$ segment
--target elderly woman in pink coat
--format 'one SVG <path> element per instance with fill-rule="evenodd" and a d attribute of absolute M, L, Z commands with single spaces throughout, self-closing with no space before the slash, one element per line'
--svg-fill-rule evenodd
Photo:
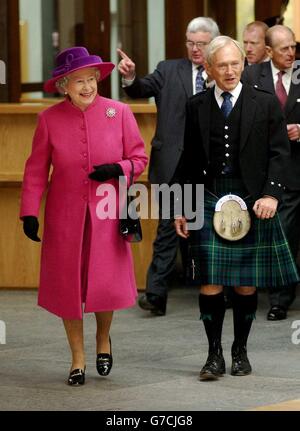
<path fill-rule="evenodd" d="M 38 216 L 43 193 L 47 190 L 42 248 L 40 282 L 38 297 L 38 304 L 52 313 L 62 318 L 72 354 L 72 363 L 68 381 L 69 385 L 82 385 L 85 381 L 85 362 L 83 327 L 83 312 L 95 312 L 97 326 L 96 341 L 96 366 L 99 374 L 105 376 L 109 374 L 113 360 L 109 334 L 114 310 L 127 308 L 134 305 L 137 296 L 130 245 L 119 235 L 119 218 L 100 218 L 98 208 L 103 198 L 98 188 L 106 182 L 114 187 L 117 203 L 118 201 L 118 176 L 125 176 L 129 182 L 133 162 L 135 179 L 143 172 L 147 162 L 143 141 L 130 108 L 125 104 L 99 96 L 97 92 L 97 83 L 109 75 L 114 67 L 112 63 L 102 61 L 100 57 L 91 54 L 83 47 L 71 47 L 58 54 L 52 78 L 45 83 L 45 92 L 61 92 L 66 96 L 64 101 L 43 111 L 39 116 L 32 147 L 32 152 L 26 163 L 22 190 L 20 215 L 25 234 L 34 241 L 40 241 L 38 234 Z M 50 167 L 52 167 L 50 180 L 48 185 Z"/>

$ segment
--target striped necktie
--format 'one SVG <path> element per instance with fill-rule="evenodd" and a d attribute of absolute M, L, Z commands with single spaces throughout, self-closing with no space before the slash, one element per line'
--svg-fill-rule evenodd
<path fill-rule="evenodd" d="M 278 79 L 276 83 L 276 89 L 275 89 L 277 97 L 280 103 L 282 109 L 283 111 L 288 97 L 284 86 L 282 81 L 282 77 L 284 73 L 285 75 L 285 71 L 281 71 L 277 73 L 278 77 Z"/>
<path fill-rule="evenodd" d="M 202 75 L 203 70 L 204 70 L 202 66 L 199 66 L 198 69 L 197 76 L 196 74 L 195 87 L 195 94 L 199 93 L 199 92 L 203 91 L 204 87 L 204 79 Z"/>

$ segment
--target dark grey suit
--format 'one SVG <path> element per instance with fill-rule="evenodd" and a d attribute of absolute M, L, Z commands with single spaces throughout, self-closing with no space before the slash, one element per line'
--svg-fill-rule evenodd
<path fill-rule="evenodd" d="M 164 183 L 170 183 L 174 174 L 182 153 L 183 148 L 185 121 L 185 106 L 188 99 L 193 94 L 192 71 L 192 65 L 190 61 L 186 59 L 181 59 L 177 60 L 169 60 L 160 62 L 154 72 L 142 78 L 136 78 L 132 85 L 124 88 L 128 96 L 135 98 L 145 98 L 154 97 L 157 107 L 157 121 L 155 134 L 152 140 L 152 148 L 149 169 L 149 179 L 151 183 L 161 184 Z"/>
<path fill-rule="evenodd" d="M 132 85 L 124 88 L 128 96 L 135 98 L 145 98 L 154 97 L 157 107 L 157 121 L 155 134 L 152 140 L 152 146 L 149 169 L 149 180 L 153 184 L 171 183 L 177 181 L 174 176 L 183 151 L 185 123 L 185 109 L 187 100 L 193 93 L 192 70 L 192 63 L 187 59 L 179 59 L 177 60 L 168 60 L 160 62 L 154 72 L 142 78 L 136 78 Z M 167 298 L 168 278 L 175 268 L 177 251 L 179 240 L 171 220 L 160 220 L 156 239 L 154 243 L 153 259 L 148 272 L 146 294 L 155 294 L 165 299 Z"/>
<path fill-rule="evenodd" d="M 286 182 L 287 188 L 282 198 L 282 202 L 279 208 L 279 214 L 293 255 L 296 261 L 299 244 L 300 231 L 300 142 L 290 141 L 291 152 L 291 156 L 288 163 Z M 275 90 L 270 61 L 256 65 L 246 67 L 242 76 L 242 81 L 251 85 L 254 85 L 275 94 Z M 296 84 L 292 80 L 286 105 L 283 112 L 287 124 L 300 124 L 300 84 Z M 293 302 L 295 295 L 295 286 L 291 286 L 290 289 L 274 290 L 270 290 L 270 299 L 271 305 L 280 305 L 286 308 Z M 299 70 L 297 69 L 295 73 L 299 79 Z"/>

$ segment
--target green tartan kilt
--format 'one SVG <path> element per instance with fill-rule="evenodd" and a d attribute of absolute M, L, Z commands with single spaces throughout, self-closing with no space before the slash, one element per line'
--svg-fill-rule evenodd
<path fill-rule="evenodd" d="M 240 179 L 220 179 L 214 181 L 214 187 L 205 191 L 204 200 L 204 226 L 199 230 L 190 232 L 188 251 L 189 271 L 189 280 L 192 285 L 204 285 L 208 284 L 228 286 L 254 286 L 263 288 L 268 287 L 278 288 L 296 283 L 300 280 L 293 257 L 291 253 L 277 213 L 272 219 L 263 220 L 257 219 L 252 209 L 254 202 L 250 197 L 245 198 L 248 194 Z M 237 241 L 229 241 L 222 238 L 213 230 L 213 217 L 216 203 L 219 198 L 229 193 L 236 194 L 245 200 L 251 217 L 251 228 L 245 237 Z"/>

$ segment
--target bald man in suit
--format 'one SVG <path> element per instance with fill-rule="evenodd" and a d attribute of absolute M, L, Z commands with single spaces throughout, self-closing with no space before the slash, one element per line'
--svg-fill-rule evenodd
<path fill-rule="evenodd" d="M 277 25 L 270 28 L 266 34 L 266 43 L 270 58 L 269 62 L 263 63 L 246 68 L 242 76 L 242 81 L 277 95 L 286 121 L 291 150 L 291 155 L 286 173 L 287 177 L 285 190 L 279 210 L 279 215 L 293 255 L 296 261 L 298 252 L 300 233 L 300 139 L 300 69 L 295 67 L 295 59 L 296 45 L 295 36 L 291 29 L 282 25 Z M 281 320 L 287 318 L 287 310 L 295 298 L 296 285 L 292 285 L 287 288 L 270 288 L 269 293 L 271 307 L 267 315 L 267 320 Z"/>

